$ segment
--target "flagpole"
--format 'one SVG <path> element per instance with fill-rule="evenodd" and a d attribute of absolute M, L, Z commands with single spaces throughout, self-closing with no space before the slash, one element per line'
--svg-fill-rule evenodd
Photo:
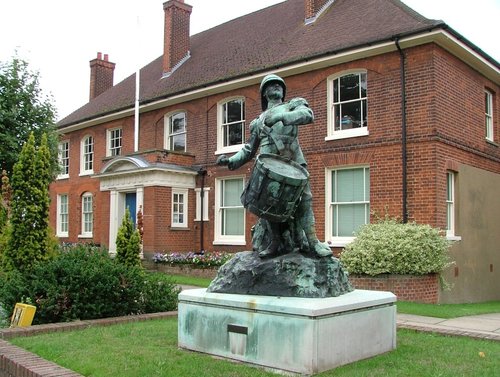
<path fill-rule="evenodd" d="M 135 79 L 135 98 L 134 121 L 134 152 L 138 152 L 139 148 L 139 109 L 140 87 L 140 54 L 137 54 L 137 67 Z M 136 37 L 137 41 L 136 46 L 140 47 L 140 25 L 139 16 L 137 16 L 137 30 Z"/>

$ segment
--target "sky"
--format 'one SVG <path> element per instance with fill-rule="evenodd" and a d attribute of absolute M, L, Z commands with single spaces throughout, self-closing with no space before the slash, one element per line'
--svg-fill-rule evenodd
<path fill-rule="evenodd" d="M 87 0 L 83 1 L 67 0 L 4 0 L 0 6 L 0 63 L 8 62 L 15 55 L 27 61 L 31 70 L 39 73 L 42 92 L 52 97 L 58 113 L 57 119 L 61 119 L 88 102 L 90 72 L 89 61 L 97 57 L 97 51 L 109 55 L 109 60 L 115 63 L 114 84 L 118 83 L 136 71 L 138 66 L 143 66 L 160 56 L 163 52 L 163 0 Z M 500 62 L 500 0 L 403 0 L 404 3 L 427 18 L 442 20 L 492 57 Z M 238 17 L 283 1 L 282 0 L 186 0 L 193 8 L 191 16 L 191 35 Z"/>

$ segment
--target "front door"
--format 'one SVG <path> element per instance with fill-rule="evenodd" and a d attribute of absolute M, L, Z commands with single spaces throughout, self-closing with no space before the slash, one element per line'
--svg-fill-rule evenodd
<path fill-rule="evenodd" d="M 137 205 L 136 194 L 135 192 L 133 193 L 126 193 L 125 196 L 125 208 L 128 208 L 134 225 L 134 228 L 136 224 L 137 210 Z"/>

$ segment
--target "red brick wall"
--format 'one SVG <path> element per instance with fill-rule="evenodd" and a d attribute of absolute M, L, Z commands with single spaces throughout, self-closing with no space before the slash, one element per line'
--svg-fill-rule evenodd
<path fill-rule="evenodd" d="M 370 170 L 370 208 L 379 215 L 402 216 L 401 107 L 400 56 L 396 51 L 286 78 L 288 99 L 298 96 L 306 98 L 315 114 L 315 123 L 300 128 L 299 137 L 311 174 L 311 184 L 318 237 L 324 240 L 325 206 L 325 169 L 349 166 L 368 166 Z M 500 144 L 499 87 L 436 45 L 424 45 L 406 50 L 408 153 L 408 219 L 444 228 L 446 219 L 445 210 L 446 170 L 458 164 L 465 164 L 500 173 L 500 148 L 484 139 L 483 89 L 487 88 L 494 93 L 495 141 Z M 233 173 L 224 168 L 215 166 L 217 139 L 217 105 L 228 97 L 241 96 L 245 98 L 247 136 L 249 122 L 261 113 L 259 86 L 255 85 L 164 108 L 141 114 L 139 154 L 151 162 L 158 161 L 186 166 L 196 165 L 207 170 L 205 187 L 209 187 L 209 221 L 205 222 L 203 247 L 207 250 L 239 251 L 251 248 L 250 228 L 255 223 L 256 217 L 248 213 L 246 221 L 246 246 L 228 246 L 214 245 L 215 179 L 235 175 L 250 177 L 251 162 Z M 70 138 L 70 180 L 56 181 L 52 186 L 51 220 L 55 228 L 55 193 L 70 193 L 70 241 L 76 242 L 81 220 L 79 198 L 84 191 L 95 192 L 95 242 L 107 242 L 109 194 L 99 192 L 99 179 L 79 176 L 79 154 L 81 138 L 88 133 L 94 135 L 96 156 L 94 172 L 98 173 L 109 159 L 105 158 L 106 128 L 123 127 L 123 154 L 133 153 L 133 116 L 83 130 L 71 132 L 63 138 Z M 352 69 L 365 69 L 368 76 L 368 136 L 327 141 L 327 78 Z M 145 233 L 145 250 L 149 252 L 160 251 L 197 250 L 200 246 L 200 223 L 193 220 L 195 215 L 195 192 L 191 190 L 189 196 L 189 231 L 170 230 L 171 189 L 146 187 L 144 191 L 145 207 L 144 229 Z M 185 111 L 187 118 L 187 154 L 163 152 L 164 116 L 174 111 Z M 197 187 L 201 187 L 201 178 L 197 177 Z"/>
<path fill-rule="evenodd" d="M 408 301 L 413 302 L 434 304 L 438 302 L 439 294 L 439 279 L 437 274 L 418 276 L 408 275 L 384 275 L 373 277 L 368 276 L 350 275 L 349 279 L 352 285 L 357 289 L 367 290 L 388 291 L 394 293 L 397 297 L 397 301 Z"/>

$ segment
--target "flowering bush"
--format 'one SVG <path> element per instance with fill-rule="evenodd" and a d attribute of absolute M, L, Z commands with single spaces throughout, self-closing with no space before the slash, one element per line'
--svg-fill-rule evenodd
<path fill-rule="evenodd" d="M 214 267 L 221 266 L 225 263 L 232 258 L 233 254 L 224 252 L 206 252 L 198 253 L 192 252 L 184 253 L 180 253 L 157 253 L 152 257 L 153 262 L 158 263 L 162 263 L 174 265 L 185 264 L 193 265 L 201 267 Z"/>
<path fill-rule="evenodd" d="M 356 235 L 356 239 L 346 247 L 341 256 L 342 262 L 350 274 L 365 274 L 369 275 L 390 274 L 404 274 L 421 275 L 440 272 L 450 264 L 448 254 L 449 242 L 441 235 L 439 230 L 428 225 L 412 223 L 403 224 L 393 219 L 385 218 L 376 223 L 368 224 L 360 228 Z"/>

